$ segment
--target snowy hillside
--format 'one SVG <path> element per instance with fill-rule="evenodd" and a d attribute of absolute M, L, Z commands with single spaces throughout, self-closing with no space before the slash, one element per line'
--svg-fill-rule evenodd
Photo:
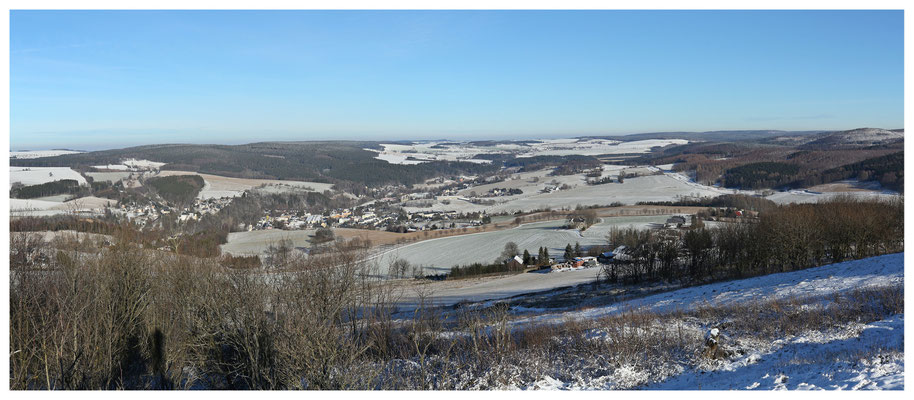
<path fill-rule="evenodd" d="M 686 373 L 653 385 L 647 385 L 645 389 L 682 390 L 706 389 L 714 390 L 748 389 L 769 390 L 900 389 L 904 389 L 904 315 L 895 315 L 884 320 L 866 324 L 851 324 L 845 329 L 827 333 L 817 332 L 775 341 L 769 349 L 753 352 L 727 363 L 713 371 L 699 371 Z M 844 355 L 874 354 L 878 355 L 857 360 L 849 359 Z"/>
<path fill-rule="evenodd" d="M 873 128 L 859 128 L 852 130 L 837 132 L 821 135 L 816 139 L 806 144 L 810 146 L 869 146 L 900 141 L 904 140 L 904 134 L 903 130 L 889 130 Z"/>
<path fill-rule="evenodd" d="M 834 293 L 869 287 L 878 287 L 904 284 L 904 252 L 822 266 L 808 269 L 693 287 L 658 294 L 587 310 L 554 314 L 546 314 L 530 318 L 535 321 L 564 320 L 571 318 L 595 318 L 631 310 L 662 312 L 688 310 L 704 306 L 724 306 L 742 302 L 748 302 L 817 296 L 826 296 Z"/>
<path fill-rule="evenodd" d="M 543 374 L 532 382 L 508 385 L 509 389 L 708 389 L 717 390 L 904 389 L 904 313 L 869 313 L 869 308 L 881 308 L 887 300 L 903 304 L 904 254 L 898 253 L 790 272 L 676 290 L 589 309 L 518 317 L 512 321 L 515 328 L 523 330 L 575 321 L 591 327 L 587 334 L 592 340 L 618 343 L 619 327 L 608 321 L 620 321 L 623 331 L 631 330 L 639 335 L 659 335 L 661 342 L 685 338 L 687 343 L 708 334 L 712 327 L 726 349 L 723 357 L 695 357 L 664 362 L 650 359 L 614 368 L 610 375 L 595 377 L 576 371 Z M 598 360 L 583 360 L 594 368 L 607 368 Z M 758 332 L 760 326 L 770 328 L 770 332 Z M 755 320 L 771 318 L 771 324 Z M 632 321 L 640 321 L 641 326 L 631 326 Z M 631 315 L 647 316 L 633 320 Z"/>
<path fill-rule="evenodd" d="M 28 159 L 57 156 L 61 155 L 82 153 L 81 151 L 65 150 L 38 150 L 34 151 L 30 150 L 23 151 L 10 151 L 10 159 Z"/>

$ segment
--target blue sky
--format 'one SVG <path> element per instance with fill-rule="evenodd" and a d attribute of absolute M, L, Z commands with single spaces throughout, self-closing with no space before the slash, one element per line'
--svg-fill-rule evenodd
<path fill-rule="evenodd" d="M 10 78 L 11 148 L 108 148 L 151 143 L 243 143 L 264 140 L 566 137 L 582 135 L 737 129 L 845 129 L 864 127 L 903 128 L 903 13 L 899 11 L 414 11 L 12 11 L 10 22 Z"/>

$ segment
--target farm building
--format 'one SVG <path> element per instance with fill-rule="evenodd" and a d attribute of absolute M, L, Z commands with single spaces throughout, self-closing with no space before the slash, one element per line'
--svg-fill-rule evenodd
<path fill-rule="evenodd" d="M 603 264 L 607 264 L 611 262 L 615 255 L 614 253 L 610 251 L 611 252 L 604 252 L 600 254 L 597 258 L 597 261 Z"/>
<path fill-rule="evenodd" d="M 667 219 L 666 224 L 665 222 L 665 227 L 670 228 L 676 228 L 680 227 L 685 224 L 687 220 L 684 216 L 680 216 L 676 215 L 678 216 L 673 216 Z"/>
<path fill-rule="evenodd" d="M 516 255 L 513 258 L 505 259 L 505 263 L 510 270 L 517 270 L 524 269 L 525 265 L 521 256 Z"/>

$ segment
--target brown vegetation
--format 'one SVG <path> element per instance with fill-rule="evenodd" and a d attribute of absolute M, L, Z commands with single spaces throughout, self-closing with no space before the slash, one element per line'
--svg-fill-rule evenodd
<path fill-rule="evenodd" d="M 394 319 L 392 291 L 369 278 L 362 250 L 342 247 L 306 258 L 291 256 L 270 269 L 229 268 L 217 258 L 201 258 L 144 250 L 124 232 L 114 232 L 116 243 L 104 248 L 88 239 L 56 244 L 60 250 L 48 257 L 30 257 L 47 246 L 30 235 L 13 235 L 10 257 L 10 386 L 14 389 L 150 389 L 175 388 L 244 389 L 451 389 L 494 388 L 532 382 L 547 374 L 564 381 L 610 375 L 618 368 L 635 365 L 650 371 L 651 379 L 663 379 L 663 366 L 703 364 L 704 330 L 720 324 L 730 337 L 769 339 L 813 329 L 828 329 L 852 322 L 863 323 L 903 312 L 903 288 L 876 288 L 823 299 L 799 299 L 659 314 L 632 311 L 601 319 L 542 325 L 513 325 L 506 304 L 479 309 L 461 308 L 445 319 L 442 310 L 420 306 L 406 319 Z M 723 272 L 766 273 L 902 250 L 903 208 L 900 203 L 854 202 L 846 199 L 826 204 L 787 206 L 761 215 L 761 222 L 711 235 L 712 251 L 702 233 L 688 241 L 686 272 L 703 271 L 717 278 Z"/>

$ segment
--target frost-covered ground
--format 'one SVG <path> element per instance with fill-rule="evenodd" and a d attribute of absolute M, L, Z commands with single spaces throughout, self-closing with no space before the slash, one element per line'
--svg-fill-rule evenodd
<path fill-rule="evenodd" d="M 503 389 L 548 390 L 596 390 L 619 389 L 668 390 L 904 390 L 904 314 L 898 314 L 869 324 L 849 323 L 839 328 L 822 331 L 812 331 L 746 347 L 743 354 L 728 360 L 717 361 L 701 367 L 669 366 L 663 371 L 651 371 L 668 377 L 658 382 L 651 382 L 652 373 L 646 368 L 647 362 L 628 365 L 613 370 L 611 374 L 594 378 L 559 379 L 547 373 L 533 382 L 519 385 L 506 385 Z"/>
<path fill-rule="evenodd" d="M 838 263 L 796 271 L 766 275 L 757 277 L 686 288 L 616 303 L 608 306 L 578 311 L 541 315 L 529 317 L 529 321 L 538 322 L 552 322 L 561 321 L 571 318 L 595 318 L 633 310 L 656 312 L 663 312 L 694 309 L 701 306 L 720 306 L 753 301 L 783 299 L 795 297 L 823 296 L 833 293 L 869 287 L 898 285 L 904 283 L 904 252 L 863 259 Z M 516 323 L 527 322 L 522 319 Z"/>
<path fill-rule="evenodd" d="M 68 154 L 72 154 L 81 153 L 80 151 L 66 150 L 29 150 L 25 151 L 10 151 L 10 159 L 28 159 L 57 156 Z"/>
<path fill-rule="evenodd" d="M 530 157 L 542 155 L 555 155 L 559 156 L 574 155 L 593 155 L 616 154 L 646 153 L 657 147 L 663 147 L 676 144 L 687 144 L 688 140 L 676 139 L 655 139 L 623 142 L 601 139 L 572 139 L 568 140 L 559 139 L 557 140 L 545 140 L 540 143 L 535 143 L 529 146 L 530 150 L 524 152 L 518 157 Z"/>
<path fill-rule="evenodd" d="M 733 355 L 716 360 L 707 360 L 696 365 L 681 363 L 652 365 L 650 360 L 612 369 L 608 375 L 596 377 L 579 374 L 546 374 L 529 383 L 506 385 L 505 389 L 613 389 L 617 388 L 711 390 L 747 389 L 766 390 L 904 389 L 904 314 L 895 314 L 869 323 L 849 322 L 836 326 L 827 325 L 769 339 L 753 338 L 726 338 L 724 342 Z M 771 301 L 800 301 L 801 308 L 813 312 L 828 305 L 835 297 L 870 289 L 904 288 L 904 253 L 898 253 L 790 272 L 676 290 L 591 309 L 520 317 L 511 322 L 518 328 L 544 323 L 562 323 L 571 320 L 595 321 L 602 317 L 627 313 L 656 313 L 660 315 L 674 311 L 693 312 L 701 308 L 727 307 L 739 304 L 766 304 Z M 693 337 L 715 322 L 686 317 L 678 328 L 666 325 L 655 328 L 670 330 L 673 337 L 684 329 Z M 592 335 L 594 340 L 602 340 L 604 333 L 598 329 Z"/>
<path fill-rule="evenodd" d="M 76 212 L 83 213 L 102 213 L 106 205 L 110 207 L 116 205 L 116 201 L 114 200 L 89 196 L 67 201 L 48 201 L 55 196 L 39 199 L 10 199 L 10 216 L 35 216 L 33 217 L 60 215 Z"/>
<path fill-rule="evenodd" d="M 83 185 L 88 184 L 84 177 L 72 169 L 67 167 L 10 167 L 10 184 L 18 182 L 24 185 L 34 185 L 61 180 L 68 179 L 76 180 L 79 184 Z"/>
<path fill-rule="evenodd" d="M 98 182 L 105 181 L 113 183 L 119 181 L 128 177 L 133 173 L 125 171 L 123 172 L 86 172 L 85 175 L 92 178 L 93 180 Z"/>
<path fill-rule="evenodd" d="M 419 294 L 426 296 L 424 300 L 426 304 L 449 305 L 464 301 L 475 302 L 506 298 L 529 293 L 593 282 L 598 276 L 600 270 L 596 267 L 555 273 L 544 271 L 502 276 L 422 283 L 415 286 L 405 286 L 401 288 L 399 305 L 405 309 L 410 309 L 416 306 L 420 300 Z"/>
<path fill-rule="evenodd" d="M 741 389 L 770 390 L 817 390 L 904 389 L 904 315 L 895 315 L 883 320 L 865 324 L 849 324 L 842 329 L 829 332 L 813 332 L 776 340 L 767 348 L 749 353 L 725 362 L 713 370 L 690 371 L 655 384 L 647 385 L 643 389 L 692 389 L 722 390 Z"/>
<path fill-rule="evenodd" d="M 621 183 L 611 183 L 600 185 L 584 185 L 568 190 L 562 190 L 521 199 L 507 203 L 499 204 L 489 207 L 489 212 L 511 212 L 547 208 L 573 208 L 579 205 L 587 206 L 592 205 L 606 205 L 616 202 L 628 205 L 643 201 L 651 202 L 658 201 L 673 201 L 682 196 L 691 196 L 700 197 L 721 195 L 722 191 L 718 189 L 689 183 L 666 175 L 653 175 L 626 179 Z"/>
<path fill-rule="evenodd" d="M 220 246 L 220 250 L 224 253 L 235 255 L 262 255 L 270 245 L 277 245 L 284 240 L 291 240 L 294 247 L 311 247 L 310 239 L 316 230 L 294 230 L 290 231 L 277 229 L 275 230 L 263 230 L 229 233 L 227 243 Z"/>
<path fill-rule="evenodd" d="M 689 142 L 681 139 L 656 139 L 624 142 L 602 139 L 551 139 L 523 142 L 501 143 L 494 145 L 482 145 L 459 142 L 436 141 L 407 144 L 382 144 L 383 150 L 370 150 L 378 152 L 377 158 L 393 164 L 401 164 L 412 165 L 430 161 L 460 161 L 482 163 L 488 163 L 490 160 L 476 159 L 472 157 L 481 154 L 514 154 L 518 157 L 531 157 L 543 155 L 565 156 L 570 155 L 594 155 L 646 153 L 655 148 L 678 144 L 685 144 Z"/>
<path fill-rule="evenodd" d="M 262 186 L 275 186 L 274 191 L 281 191 L 285 188 L 292 190 L 310 190 L 322 192 L 331 188 L 333 184 L 313 182 L 280 180 L 236 178 L 220 176 L 187 171 L 161 171 L 154 176 L 199 175 L 204 179 L 204 186 L 196 198 L 205 199 L 228 197 L 239 197 L 244 191 L 249 190 Z"/>
<path fill-rule="evenodd" d="M 875 199 L 884 200 L 888 200 L 898 198 L 900 194 L 889 191 L 859 191 L 837 192 L 819 192 L 808 190 L 790 190 L 788 191 L 778 192 L 768 196 L 766 198 L 778 204 L 801 203 L 817 203 L 822 201 L 826 201 L 837 196 L 848 196 L 864 200 L 871 200 Z"/>
<path fill-rule="evenodd" d="M 539 210 L 547 208 L 558 209 L 572 209 L 579 205 L 585 206 L 606 205 L 616 202 L 628 205 L 643 201 L 649 202 L 674 201 L 682 197 L 714 197 L 724 194 L 741 193 L 736 190 L 709 186 L 700 184 L 679 173 L 665 173 L 661 175 L 649 175 L 625 179 L 621 184 L 616 182 L 599 185 L 587 185 L 583 175 L 547 176 L 549 172 L 544 170 L 515 175 L 521 179 L 510 179 L 503 182 L 475 186 L 461 191 L 458 196 L 439 197 L 437 202 L 430 207 L 404 207 L 408 212 L 437 211 L 478 212 L 483 211 L 491 213 Z M 497 203 L 491 205 L 473 204 L 460 198 L 466 198 L 471 192 L 484 193 L 493 188 L 517 188 L 523 190 L 524 194 L 489 198 Z M 603 174 L 616 177 L 621 170 L 634 170 L 636 167 L 607 166 Z M 545 186 L 559 186 L 566 184 L 572 188 L 548 193 L 540 193 Z M 648 174 L 652 170 L 647 167 L 638 167 Z M 450 204 L 444 204 L 441 200 L 448 200 Z"/>
<path fill-rule="evenodd" d="M 397 258 L 404 259 L 415 265 L 426 267 L 426 272 L 432 274 L 446 272 L 456 265 L 466 265 L 474 263 L 492 263 L 502 252 L 506 243 L 515 242 L 521 250 L 525 249 L 535 255 L 541 246 L 547 247 L 552 256 L 560 259 L 566 245 L 578 243 L 585 247 L 605 244 L 606 240 L 605 235 L 611 227 L 627 227 L 646 228 L 651 224 L 664 223 L 669 216 L 646 216 L 642 217 L 620 217 L 606 218 L 582 233 L 578 230 L 562 229 L 563 221 L 548 221 L 523 224 L 515 228 L 497 231 L 477 233 L 426 240 L 402 246 L 374 255 L 371 260 L 376 261 L 384 272 L 384 268 Z"/>
<path fill-rule="evenodd" d="M 130 170 L 131 169 L 127 165 L 119 164 L 107 164 L 103 165 L 96 165 L 91 167 L 102 170 L 126 171 Z"/>
<path fill-rule="evenodd" d="M 127 171 L 137 171 L 152 170 L 165 165 L 165 163 L 147 160 L 125 159 L 118 164 L 109 164 L 92 166 L 94 168 L 102 170 Z"/>

